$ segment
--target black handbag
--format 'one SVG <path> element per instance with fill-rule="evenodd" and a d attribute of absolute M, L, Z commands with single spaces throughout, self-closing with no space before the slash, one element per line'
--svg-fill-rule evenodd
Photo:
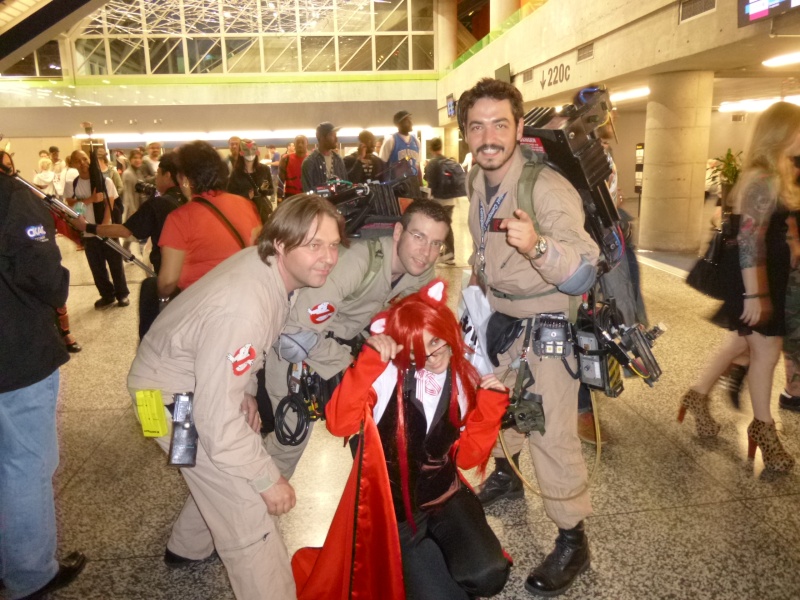
<path fill-rule="evenodd" d="M 738 264 L 739 258 L 737 237 L 738 233 L 740 215 L 730 214 L 725 217 L 720 227 L 716 229 L 704 256 L 699 259 L 688 275 L 686 281 L 689 286 L 702 293 L 718 300 L 724 300 L 728 297 L 732 283 L 741 277 Z"/>

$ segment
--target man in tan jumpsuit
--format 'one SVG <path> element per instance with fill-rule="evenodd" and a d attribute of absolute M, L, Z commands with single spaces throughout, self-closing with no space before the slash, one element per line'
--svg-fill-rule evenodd
<path fill-rule="evenodd" d="M 255 401 L 255 374 L 263 361 L 263 356 L 279 336 L 293 301 L 294 291 L 306 286 L 321 286 L 336 263 L 343 234 L 343 219 L 327 201 L 311 195 L 301 203 L 282 203 L 262 232 L 256 245 L 227 259 L 171 302 L 159 316 L 140 345 L 128 377 L 128 387 L 134 397 L 141 390 L 160 390 L 166 408 L 172 408 L 173 394 L 194 392 L 193 413 L 199 441 L 195 466 L 181 469 L 191 493 L 176 521 L 164 557 L 169 566 L 181 566 L 209 557 L 215 548 L 226 567 L 236 597 L 241 600 L 289 600 L 296 596 L 289 558 L 274 517 L 294 507 L 294 492 L 262 445 Z M 156 441 L 168 452 L 171 432 Z"/>
<path fill-rule="evenodd" d="M 592 286 L 599 250 L 584 228 L 584 217 L 580 195 L 564 178 L 548 167 L 540 172 L 533 191 L 533 204 L 541 235 L 537 234 L 530 216 L 518 207 L 517 187 L 526 159 L 517 142 L 522 138 L 522 96 L 514 86 L 492 79 L 483 79 L 459 99 L 459 124 L 480 170 L 470 198 L 469 226 L 476 249 L 472 259 L 474 278 L 483 284 L 492 310 L 517 318 L 529 319 L 540 313 L 569 313 L 570 297 L 555 287 L 570 288 L 577 278 Z M 530 351 L 527 359 L 536 382 L 528 390 L 542 396 L 546 433 L 532 432 L 527 439 L 542 495 L 557 499 L 544 499 L 545 512 L 560 528 L 555 550 L 527 577 L 526 589 L 534 595 L 560 595 L 589 564 L 589 551 L 582 520 L 591 514 L 587 475 L 576 430 L 578 381 L 572 378 L 558 358 L 540 358 Z M 512 361 L 521 356 L 524 336 L 520 336 L 507 353 L 500 356 L 500 367 L 494 372 L 502 378 Z M 512 454 L 520 453 L 525 437 L 513 428 L 504 433 Z M 495 448 L 496 468 L 507 464 L 499 447 Z M 573 372 L 578 372 L 574 355 L 567 359 Z M 498 231 L 492 231 L 491 219 L 501 219 Z M 514 372 L 504 383 L 513 389 Z M 494 484 L 492 473 L 481 491 Z"/>
<path fill-rule="evenodd" d="M 374 240 L 354 242 L 349 249 L 341 250 L 339 264 L 331 273 L 325 285 L 319 288 L 301 290 L 291 311 L 280 343 L 285 349 L 287 343 L 297 342 L 294 349 L 307 350 L 305 362 L 327 380 L 344 370 L 352 361 L 350 346 L 336 340 L 348 341 L 359 335 L 376 315 L 391 301 L 415 292 L 432 279 L 435 264 L 450 227 L 450 217 L 438 203 L 424 200 L 412 203 L 405 212 L 401 222 L 395 225 L 393 235 Z M 265 378 L 267 390 L 274 410 L 287 393 L 287 373 L 290 363 L 277 348 L 267 353 Z M 288 446 L 280 444 L 272 431 L 265 440 L 265 446 L 285 478 L 291 477 L 310 436 L 306 436 L 299 446 Z M 368 281 L 370 270 L 379 266 L 380 270 Z M 290 416 L 290 429 L 294 428 L 294 419 Z"/>

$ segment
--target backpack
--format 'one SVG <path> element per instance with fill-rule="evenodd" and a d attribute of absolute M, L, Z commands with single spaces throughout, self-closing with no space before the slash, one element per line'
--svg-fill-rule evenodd
<path fill-rule="evenodd" d="M 466 174 L 462 166 L 452 158 L 444 157 L 438 161 L 439 177 L 435 179 L 436 185 L 431 187 L 431 192 L 434 198 L 441 199 L 449 199 L 466 196 Z"/>

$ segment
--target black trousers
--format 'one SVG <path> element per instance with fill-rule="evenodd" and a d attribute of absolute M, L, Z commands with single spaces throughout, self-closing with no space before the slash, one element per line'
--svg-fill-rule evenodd
<path fill-rule="evenodd" d="M 143 280 L 140 288 L 139 305 L 139 337 L 141 341 L 159 314 L 160 306 L 157 285 L 157 277 L 148 277 Z"/>
<path fill-rule="evenodd" d="M 93 237 L 84 238 L 86 257 L 96 286 L 102 298 L 115 298 L 119 300 L 129 295 L 123 265 L 122 256 L 97 238 Z M 110 270 L 113 284 L 109 278 L 108 270 Z"/>
<path fill-rule="evenodd" d="M 489 526 L 482 506 L 474 493 L 462 485 L 456 494 L 441 507 L 431 512 L 418 512 L 414 516 L 417 527 L 416 534 L 406 522 L 399 524 L 400 540 L 407 600 L 466 600 L 475 596 L 488 597 L 498 594 L 504 587 L 510 573 L 510 563 L 503 553 L 499 540 Z"/>

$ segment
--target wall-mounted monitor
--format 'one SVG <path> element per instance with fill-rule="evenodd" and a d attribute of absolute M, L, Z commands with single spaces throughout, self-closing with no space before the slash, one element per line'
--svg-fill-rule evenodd
<path fill-rule="evenodd" d="M 800 0 L 738 0 L 738 26 L 742 27 L 774 17 L 796 8 L 800 8 Z"/>
<path fill-rule="evenodd" d="M 447 114 L 448 118 L 454 118 L 456 115 L 456 105 L 457 103 L 452 93 L 446 96 L 446 102 Z"/>

